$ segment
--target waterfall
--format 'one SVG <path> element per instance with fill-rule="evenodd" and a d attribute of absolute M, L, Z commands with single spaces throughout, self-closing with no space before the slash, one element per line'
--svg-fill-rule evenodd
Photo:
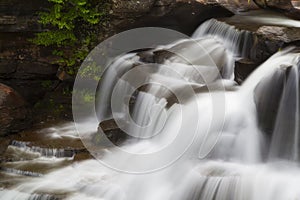
<path fill-rule="evenodd" d="M 39 154 L 42 156 L 49 157 L 55 157 L 59 158 L 64 157 L 70 157 L 70 158 L 74 156 L 74 152 L 71 150 L 60 149 L 52 148 L 44 148 L 36 146 L 28 146 L 31 144 L 28 142 L 23 142 L 14 140 L 11 142 L 11 146 L 17 147 L 26 152 L 38 153 Z"/>
<path fill-rule="evenodd" d="M 300 170 L 298 164 L 299 154 L 299 52 L 295 49 L 289 49 L 276 53 L 251 74 L 242 86 L 237 86 L 232 80 L 234 73 L 234 60 L 248 54 L 252 41 L 248 32 L 237 32 L 233 27 L 224 25 L 214 20 L 209 20 L 199 27 L 192 39 L 184 39 L 165 46 L 119 56 L 110 65 L 97 89 L 96 104 L 98 119 L 105 120 L 113 118 L 120 128 L 131 136 L 118 147 L 102 147 L 99 161 L 91 159 L 75 163 L 36 177 L 30 177 L 8 189 L 0 189 L 0 199 L 6 200 L 17 199 L 54 199 L 58 196 L 68 200 L 86 199 L 91 200 L 162 200 L 279 200 L 300 198 Z M 49 155 L 44 150 L 33 147 L 28 143 L 15 141 L 11 144 L 18 148 Z M 87 119 L 87 123 L 78 124 L 78 129 L 93 132 L 86 137 L 95 143 L 95 133 L 89 129 L 92 121 Z M 26 172 L 15 171 L 5 168 L 7 172 L 27 174 Z M 50 156 L 59 157 L 60 153 L 51 151 Z M 268 117 L 273 117 L 269 123 L 265 124 Z M 131 80 L 143 83 L 141 86 Z M 281 91 L 274 89 L 276 85 Z M 278 101 L 270 104 L 271 100 Z"/>
<path fill-rule="evenodd" d="M 284 83 L 282 96 L 279 105 L 278 112 L 275 124 L 273 133 L 273 137 L 271 145 L 270 154 L 271 158 L 278 157 L 290 160 L 299 161 L 300 157 L 299 156 L 300 151 L 299 146 L 299 136 L 300 132 L 299 127 L 299 56 L 298 60 L 288 67 L 288 74 Z M 285 141 L 284 143 L 281 141 Z"/>
<path fill-rule="evenodd" d="M 249 56 L 252 46 L 254 43 L 254 39 L 252 33 L 249 31 L 242 30 L 242 31 L 237 30 L 235 27 L 222 22 L 215 19 L 211 19 L 203 23 L 194 33 L 192 37 L 195 38 L 203 37 L 203 36 L 207 37 L 211 37 L 218 41 L 222 42 L 227 47 L 225 48 L 232 52 L 235 56 L 245 57 Z"/>
<path fill-rule="evenodd" d="M 263 113 L 258 113 L 258 116 L 266 115 L 262 119 L 264 125 L 270 130 L 272 135 L 269 156 L 272 159 L 276 159 L 280 158 L 290 160 L 299 161 L 299 65 L 300 57 L 297 49 L 288 49 L 278 53 L 273 56 L 255 71 L 248 80 L 247 79 L 242 87 L 245 89 L 248 94 L 253 92 L 248 92 L 254 89 L 253 95 L 254 93 L 257 97 L 258 111 Z M 272 87 L 276 86 L 273 90 Z"/>

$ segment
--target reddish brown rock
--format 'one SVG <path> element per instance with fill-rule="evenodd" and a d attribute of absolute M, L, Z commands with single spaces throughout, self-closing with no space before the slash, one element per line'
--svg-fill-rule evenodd
<path fill-rule="evenodd" d="M 5 85 L 0 83 L 0 136 L 3 135 L 20 131 L 26 128 L 30 125 L 30 110 L 27 106 L 27 104 L 21 96 L 11 88 Z"/>

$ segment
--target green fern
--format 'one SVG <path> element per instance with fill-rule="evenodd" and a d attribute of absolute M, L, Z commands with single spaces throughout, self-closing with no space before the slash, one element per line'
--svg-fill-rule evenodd
<path fill-rule="evenodd" d="M 79 64 L 87 55 L 90 49 L 98 42 L 96 33 L 100 31 L 99 29 L 100 25 L 107 20 L 110 7 L 109 0 L 48 0 L 52 6 L 46 11 L 39 13 L 39 22 L 48 30 L 37 34 L 35 38 L 31 40 L 34 44 L 54 48 L 53 54 L 60 58 L 55 62 L 66 71 L 71 74 L 75 74 Z"/>

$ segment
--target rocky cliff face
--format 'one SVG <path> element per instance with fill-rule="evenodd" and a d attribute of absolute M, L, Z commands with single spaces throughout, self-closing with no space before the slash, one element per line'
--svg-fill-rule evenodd
<path fill-rule="evenodd" d="M 1 61 L 0 66 L 0 82 L 7 84 L 16 90 L 30 103 L 35 104 L 51 87 L 51 86 L 57 83 L 56 76 L 57 66 L 51 64 L 51 52 L 46 49 L 42 49 L 34 45 L 30 42 L 28 40 L 33 37 L 36 32 L 43 31 L 37 20 L 37 12 L 41 10 L 48 5 L 46 0 L 32 0 L 28 1 L 12 0 L 5 0 L 0 2 L 0 57 Z"/>

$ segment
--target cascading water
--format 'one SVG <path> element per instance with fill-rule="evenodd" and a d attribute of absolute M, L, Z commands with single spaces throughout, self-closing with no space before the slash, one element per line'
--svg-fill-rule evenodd
<path fill-rule="evenodd" d="M 17 199 L 78 199 L 93 200 L 97 199 L 114 200 L 159 200 L 163 199 L 182 200 L 270 200 L 300 199 L 300 169 L 294 161 L 299 161 L 299 55 L 296 50 L 291 49 L 277 53 L 256 70 L 240 88 L 231 82 L 234 66 L 232 61 L 245 53 L 239 49 L 250 49 L 246 32 L 240 35 L 230 27 L 218 25 L 213 20 L 207 22 L 196 31 L 193 42 L 189 40 L 182 40 L 168 46 L 146 51 L 148 56 L 147 60 L 139 53 L 132 53 L 118 58 L 112 64 L 99 87 L 98 119 L 118 118 L 132 137 L 120 147 L 131 153 L 145 154 L 158 151 L 172 141 L 174 148 L 169 152 L 164 152 L 150 162 L 146 159 L 141 162 L 130 156 L 122 156 L 117 147 L 105 149 L 101 159 L 104 162 L 117 162 L 126 172 L 132 164 L 137 169 L 150 169 L 158 163 L 168 164 L 168 159 L 184 149 L 183 154 L 171 165 L 154 172 L 135 175 L 118 172 L 102 165 L 95 160 L 88 160 L 54 171 L 43 176 L 27 179 L 12 188 L 0 190 L 0 199 L 6 200 Z M 266 110 L 276 110 L 276 118 L 272 124 L 272 133 L 266 134 L 260 123 L 265 116 L 260 115 L 261 108 L 273 105 L 263 99 L 272 82 L 278 80 L 283 83 L 282 92 L 274 92 L 280 102 L 274 105 L 278 107 Z M 155 81 L 161 85 L 153 84 L 136 90 L 124 76 L 128 70 L 137 70 L 140 79 Z M 132 113 L 132 122 L 124 99 L 129 96 L 114 99 L 114 94 L 131 94 L 136 91 Z M 139 67 L 140 64 L 160 63 L 160 66 L 152 65 L 147 68 Z M 28 144 L 14 142 L 21 148 L 26 149 Z M 278 70 L 285 70 L 286 78 L 277 74 Z M 115 107 L 107 109 L 107 103 L 114 101 Z M 87 125 L 82 123 L 82 130 L 87 129 Z M 257 103 L 262 101 L 264 105 Z"/>

